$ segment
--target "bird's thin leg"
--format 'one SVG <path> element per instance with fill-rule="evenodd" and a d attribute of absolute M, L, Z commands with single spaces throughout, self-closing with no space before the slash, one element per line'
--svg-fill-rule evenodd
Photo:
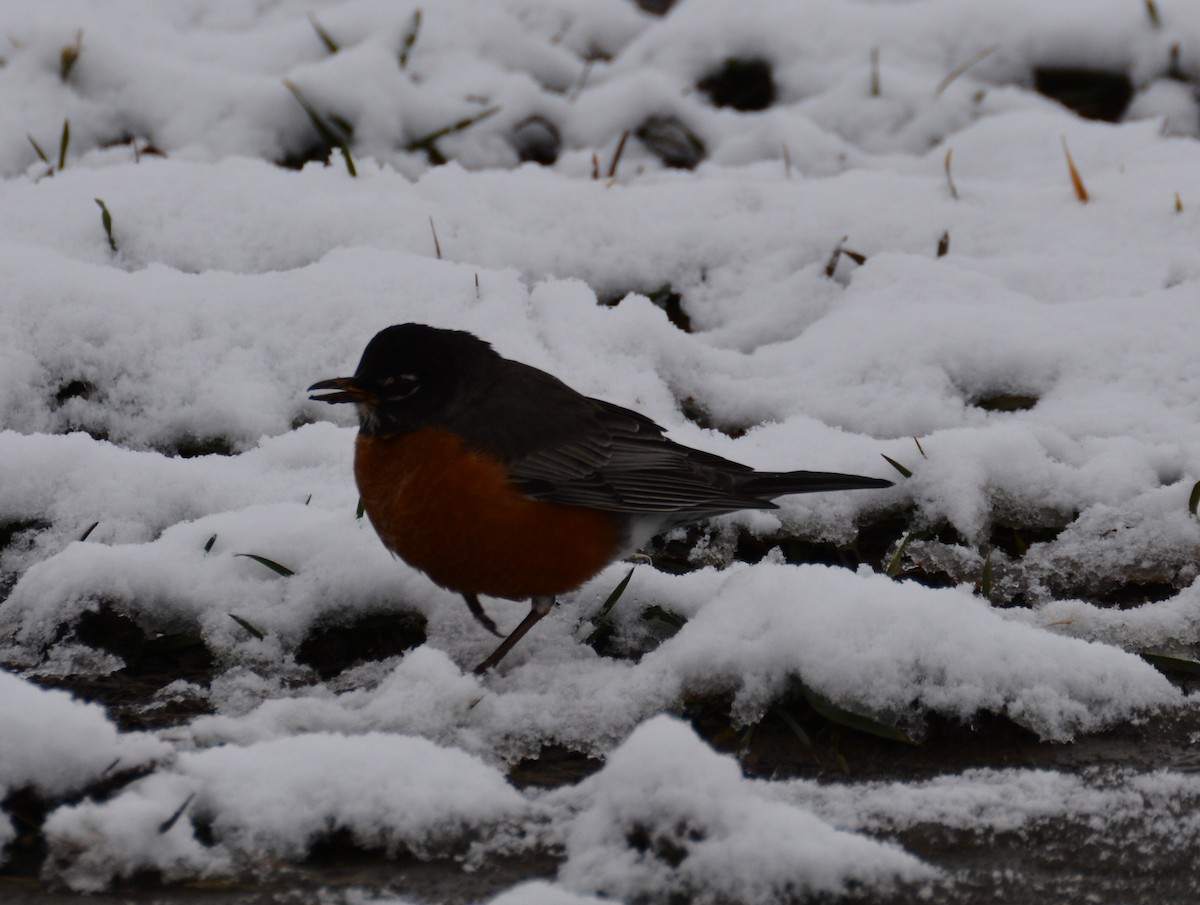
<path fill-rule="evenodd" d="M 551 595 L 533 596 L 531 609 L 525 618 L 501 644 L 483 661 L 473 670 L 477 674 L 484 673 L 499 663 L 514 645 L 542 618 L 548 613 L 555 603 L 555 598 Z"/>
<path fill-rule="evenodd" d="M 484 610 L 477 596 L 472 593 L 461 593 L 470 611 L 477 621 L 493 634 L 501 638 L 505 638 L 498 630 L 496 625 Z"/>

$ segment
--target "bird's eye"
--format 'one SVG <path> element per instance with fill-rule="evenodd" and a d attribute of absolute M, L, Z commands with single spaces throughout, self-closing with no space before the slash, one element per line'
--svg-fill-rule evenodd
<path fill-rule="evenodd" d="M 419 382 L 416 376 L 411 374 L 402 374 L 389 376 L 380 381 L 380 385 L 385 391 L 385 398 L 389 401 L 398 401 L 407 398 L 415 393 L 419 388 Z"/>

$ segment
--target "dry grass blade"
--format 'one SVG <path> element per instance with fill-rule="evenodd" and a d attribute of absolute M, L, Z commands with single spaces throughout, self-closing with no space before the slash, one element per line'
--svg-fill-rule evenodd
<path fill-rule="evenodd" d="M 617 145 L 611 162 L 608 171 L 608 179 L 611 180 L 615 179 L 616 173 L 628 139 L 630 134 L 630 130 L 625 130 L 622 134 Z"/>
<path fill-rule="evenodd" d="M 330 54 L 336 54 L 340 49 L 339 45 L 318 21 L 313 13 L 309 12 L 308 18 L 315 32 Z"/>
<path fill-rule="evenodd" d="M 436 256 L 438 260 L 442 260 L 442 253 L 434 222 L 430 215 L 429 219 L 435 247 Z"/>
<path fill-rule="evenodd" d="M 948 253 L 950 246 L 950 238 L 948 230 L 943 233 L 938 242 L 936 252 L 936 256 L 939 258 L 944 256 Z"/>
<path fill-rule="evenodd" d="M 944 165 L 945 176 L 951 196 L 955 201 L 959 200 L 959 194 L 951 174 L 952 147 L 945 154 Z"/>
<path fill-rule="evenodd" d="M 60 145 L 58 161 L 58 169 L 62 171 L 65 167 L 70 138 L 70 134 L 69 119 L 65 119 L 60 139 Z"/>
<path fill-rule="evenodd" d="M 1182 200 L 1179 192 L 1176 192 L 1174 196 L 1175 206 L 1175 213 L 1182 213 L 1183 209 Z"/>
<path fill-rule="evenodd" d="M 1068 167 L 1071 180 L 1076 196 L 1080 202 L 1086 204 L 1089 200 L 1089 195 L 1069 151 L 1065 137 L 1062 137 L 1062 144 Z"/>
<path fill-rule="evenodd" d="M 916 446 L 921 456 L 926 459 L 928 458 L 918 438 L 914 436 L 913 439 Z"/>
<path fill-rule="evenodd" d="M 1155 0 L 1145 0 L 1145 6 L 1147 15 L 1151 23 L 1154 28 L 1161 28 L 1162 24 L 1160 16 Z"/>
<path fill-rule="evenodd" d="M 67 81 L 81 54 L 82 48 L 82 29 L 77 33 L 76 42 L 72 45 L 63 46 L 60 56 L 60 77 L 63 82 Z"/>
<path fill-rule="evenodd" d="M 940 82 L 935 90 L 934 96 L 939 97 L 947 87 L 971 68 L 988 57 L 999 49 L 999 45 L 993 45 L 982 50 L 965 63 L 955 68 Z"/>
<path fill-rule="evenodd" d="M 824 273 L 827 278 L 832 278 L 836 271 L 838 263 L 843 252 L 844 243 L 848 238 L 848 236 L 843 236 L 842 240 L 838 242 L 829 259 L 827 262 Z"/>

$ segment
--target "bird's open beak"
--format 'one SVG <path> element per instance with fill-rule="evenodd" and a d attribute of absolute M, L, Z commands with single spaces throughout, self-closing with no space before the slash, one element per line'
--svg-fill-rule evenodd
<path fill-rule="evenodd" d="M 307 388 L 307 392 L 312 393 L 316 391 L 334 391 L 319 395 L 315 395 L 308 397 L 315 401 L 321 401 L 329 403 L 358 402 L 371 402 L 374 398 L 374 394 L 367 390 L 353 377 L 339 377 L 318 382 Z"/>

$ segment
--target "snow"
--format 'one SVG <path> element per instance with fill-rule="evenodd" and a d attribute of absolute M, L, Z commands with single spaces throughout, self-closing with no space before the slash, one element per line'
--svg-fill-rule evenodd
<path fill-rule="evenodd" d="M 886 3 L 683 0 L 661 20 L 622 0 L 453 0 L 426 6 L 403 69 L 397 60 L 419 4 L 386 0 L 5 2 L 0 13 L 0 447 L 0 663 L 0 763 L 0 846 L 18 837 L 6 798 L 30 790 L 48 804 L 49 878 L 91 892 L 150 868 L 169 880 L 230 876 L 265 858 L 297 860 L 334 828 L 381 852 L 475 859 L 560 845 L 559 876 L 506 889 L 494 902 L 576 903 L 709 888 L 747 900 L 927 881 L 936 873 L 888 840 L 920 822 L 998 832 L 1068 815 L 1116 821 L 1137 802 L 1197 795 L 1180 774 L 975 771 L 920 783 L 754 783 L 669 714 L 697 694 L 730 698 L 735 726 L 750 726 L 798 686 L 920 736 L 931 715 L 962 724 L 995 713 L 1054 743 L 1194 707 L 1194 700 L 1140 659 L 1141 651 L 1195 655 L 1200 522 L 1187 509 L 1200 469 L 1197 146 L 1200 13 L 1182 1 L 1160 0 L 1161 29 L 1129 0 Z M 491 676 L 469 673 L 491 645 L 457 598 L 391 558 L 355 510 L 352 412 L 307 401 L 304 386 L 349 371 L 377 329 L 408 320 L 468 330 L 587 393 L 646 412 L 679 441 L 764 468 L 833 470 L 896 478 L 891 490 L 782 498 L 779 511 L 734 514 L 710 526 L 684 576 L 640 566 L 611 616 L 618 658 L 586 646 L 599 605 L 629 568 L 616 563 L 560 604 Z M 83 644 L 72 629 L 92 612 L 124 615 L 147 635 L 194 635 L 214 656 L 212 683 L 184 681 L 161 692 L 199 699 L 213 711 L 159 732 L 122 732 L 100 707 L 36 687 L 31 678 L 117 671 L 121 657 Z M 295 654 L 314 631 L 400 611 L 427 619 L 425 645 L 321 681 Z M 913 533 L 898 564 L 948 578 L 939 589 L 870 572 L 787 562 L 788 539 L 841 546 L 890 519 Z M 1085 121 L 1032 90 L 1035 69 L 1053 64 L 1123 71 L 1135 94 L 1122 123 Z M 730 56 L 769 61 L 778 100 L 760 113 L 716 107 L 695 85 Z M 604 758 L 599 774 L 555 793 L 516 791 L 504 770 L 553 744 Z M 667 168 L 635 134 L 607 179 L 621 135 L 652 116 L 672 117 L 705 145 L 694 171 Z M 355 179 L 339 154 L 294 168 L 318 136 L 285 79 L 319 111 L 351 123 Z M 563 145 L 553 166 L 521 165 L 513 131 L 535 114 L 554 124 Z M 499 111 L 436 142 L 450 163 L 435 167 L 414 141 L 496 106 Z M 753 566 L 734 558 L 738 531 L 784 544 Z M 649 297 L 667 286 L 681 295 L 693 332 L 676 328 Z M 116 764 L 147 773 L 102 801 L 86 796 Z M 486 601 L 503 629 L 520 621 L 524 603 Z M 994 598 L 1025 603 L 1001 610 L 974 593 L 989 562 Z M 1064 142 L 1091 196 L 1081 205 L 1068 179 Z M 643 617 L 655 606 L 687 621 L 677 634 Z M 988 410 L 999 395 L 1032 397 L 1032 408 Z M 1117 608 L 1131 585 L 1166 599 Z M 115 252 L 106 239 L 96 198 L 112 212 Z M 871 95 L 871 50 L 878 47 L 880 94 Z M 70 120 L 66 168 L 57 167 L 60 134 Z M 62 50 L 78 43 L 78 59 L 64 80 Z M 1005 547 L 1014 533 L 1032 538 L 1022 556 Z M 342 47 L 325 50 L 309 15 Z M 241 553 L 286 565 L 285 578 Z M 913 470 L 903 480 L 880 454 Z"/>

